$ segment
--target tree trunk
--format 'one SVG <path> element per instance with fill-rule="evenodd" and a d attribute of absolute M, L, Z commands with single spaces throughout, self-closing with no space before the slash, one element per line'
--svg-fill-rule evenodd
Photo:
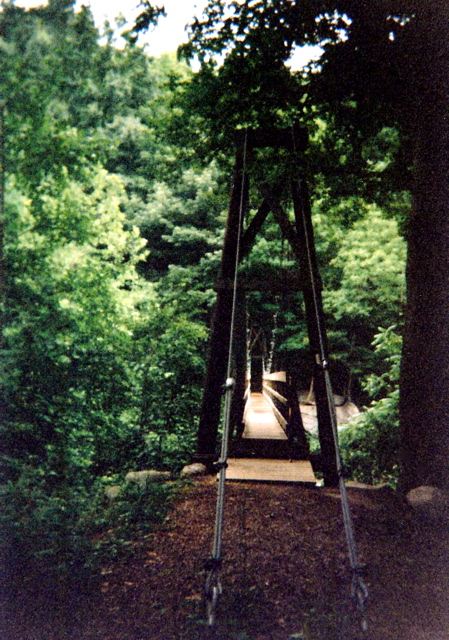
<path fill-rule="evenodd" d="M 423 3 L 426 7 L 417 9 L 413 56 L 413 77 L 412 102 L 409 111 L 414 150 L 414 180 L 413 209 L 409 226 L 407 276 L 407 304 L 400 390 L 402 488 L 406 490 L 421 485 L 433 485 L 449 489 L 449 174 L 449 3 L 436 1 Z"/>

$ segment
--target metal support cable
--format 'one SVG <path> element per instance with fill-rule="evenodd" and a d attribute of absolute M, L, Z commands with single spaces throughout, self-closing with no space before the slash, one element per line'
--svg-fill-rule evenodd
<path fill-rule="evenodd" d="M 342 514 L 352 577 L 352 586 L 351 597 L 355 600 L 361 615 L 361 626 L 364 633 L 368 628 L 366 602 L 368 598 L 368 589 L 362 578 L 357 546 L 355 537 L 353 520 L 344 479 L 344 469 L 339 446 L 336 412 L 333 392 L 329 373 L 323 326 L 321 322 L 321 316 L 319 310 L 318 294 L 313 266 L 312 251 L 304 210 L 304 200 L 301 209 L 301 220 L 305 240 L 307 263 L 309 272 L 314 309 L 319 345 L 318 363 L 323 371 L 326 391 L 326 398 L 330 415 L 336 462 L 336 467 L 339 480 L 339 489 L 341 498 Z M 295 147 L 294 133 L 292 131 L 294 151 Z"/>
<path fill-rule="evenodd" d="M 279 306 L 280 296 L 278 293 L 275 297 L 276 309 L 273 315 L 273 328 L 271 333 L 271 337 L 268 355 L 265 367 L 264 368 L 264 373 L 272 373 L 273 360 L 274 356 L 274 352 L 276 340 L 276 335 L 278 331 L 278 324 Z"/>
<path fill-rule="evenodd" d="M 219 473 L 218 481 L 216 511 L 212 556 L 206 562 L 206 572 L 205 595 L 207 611 L 207 621 L 210 626 L 214 626 L 219 597 L 222 593 L 221 577 L 222 551 L 226 473 L 229 443 L 232 394 L 236 382 L 232 377 L 233 347 L 237 301 L 238 267 L 240 260 L 240 250 L 244 210 L 245 184 L 245 175 L 248 135 L 245 131 L 243 150 L 242 176 L 240 194 L 238 224 L 234 270 L 230 328 L 227 367 L 227 378 L 223 390 L 225 395 L 223 417 L 223 430 L 220 457 L 215 466 Z"/>

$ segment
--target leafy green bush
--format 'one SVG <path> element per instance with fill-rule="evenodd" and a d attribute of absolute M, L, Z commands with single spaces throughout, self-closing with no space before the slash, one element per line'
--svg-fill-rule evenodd
<path fill-rule="evenodd" d="M 104 515 L 106 523 L 113 527 L 114 537 L 129 540 L 132 535 L 146 533 L 163 521 L 170 507 L 171 501 L 176 494 L 179 488 L 175 483 L 162 484 L 156 483 L 148 483 L 144 488 L 136 484 L 127 484 L 122 490 L 118 498 L 111 503 L 107 508 Z"/>
<path fill-rule="evenodd" d="M 30 196 L 11 179 L 7 182 L 5 244 L 5 315 L 1 357 L 6 374 L 1 375 L 5 417 L 0 426 L 2 473 L 0 489 L 3 504 L 1 524 L 5 547 L 17 559 L 44 559 L 47 569 L 69 573 L 80 567 L 88 567 L 95 557 L 95 545 L 91 542 L 94 529 L 108 526 L 98 479 L 106 473 L 123 473 L 144 458 L 146 450 L 140 417 L 142 367 L 135 333 L 148 316 L 154 301 L 153 287 L 139 278 L 135 267 L 145 254 L 143 241 L 137 229 L 126 229 L 120 205 L 127 195 L 120 180 L 100 169 L 86 171 L 83 183 L 72 181 L 64 170 L 56 177 L 48 176 Z"/>
<path fill-rule="evenodd" d="M 366 385 L 366 389 L 374 399 L 370 407 L 352 423 L 340 430 L 340 446 L 344 464 L 352 478 L 371 484 L 386 482 L 395 487 L 398 478 L 399 470 L 399 447 L 400 443 L 398 405 L 399 401 L 399 380 L 401 337 L 395 331 L 396 327 L 392 326 L 385 330 L 381 330 L 376 336 L 373 344 L 377 353 L 384 356 L 389 368 L 384 374 L 369 376 Z"/>
<path fill-rule="evenodd" d="M 200 405 L 205 365 L 204 356 L 206 349 L 206 330 L 204 326 L 172 313 L 170 308 L 163 309 L 154 317 L 146 338 L 142 340 L 148 356 L 148 364 L 145 368 L 142 395 L 142 428 L 146 433 L 145 437 L 147 462 L 152 466 L 177 471 L 188 462 L 194 449 L 197 427 L 198 409 Z"/>
<path fill-rule="evenodd" d="M 175 433 L 158 433 L 151 431 L 145 436 L 145 440 L 147 448 L 146 457 L 151 467 L 165 469 L 176 472 L 191 461 L 192 453 L 194 450 L 196 434 L 196 428 L 181 428 Z"/>
<path fill-rule="evenodd" d="M 105 484 L 100 480 L 88 491 L 68 482 L 63 484 L 57 483 L 53 486 L 55 479 L 51 474 L 47 476 L 39 469 L 23 468 L 21 477 L 15 482 L 9 481 L 0 486 L 0 532 L 1 566 L 8 572 L 25 566 L 29 563 L 38 564 L 41 573 L 82 578 L 94 572 L 100 560 L 114 556 L 128 547 L 134 538 L 148 533 L 155 525 L 162 522 L 179 487 L 176 483 L 164 484 L 150 484 L 143 488 L 133 485 L 125 485 L 118 498 L 109 501 L 105 496 Z"/>
<path fill-rule="evenodd" d="M 2 565 L 7 569 L 13 569 L 17 565 L 26 565 L 30 560 L 42 561 L 42 570 L 64 574 L 84 571 L 93 564 L 93 546 L 88 535 L 93 526 L 92 511 L 92 498 L 84 489 L 70 484 L 51 486 L 55 479 L 52 475 L 47 476 L 40 469 L 24 468 L 18 480 L 4 483 L 0 488 L 0 499 L 1 505 L 0 526 L 1 546 L 4 556 Z"/>
<path fill-rule="evenodd" d="M 386 482 L 395 487 L 398 478 L 399 470 L 399 429 L 398 410 L 399 390 L 394 390 L 386 397 L 378 401 L 373 401 L 371 407 L 359 417 L 356 421 L 340 432 L 340 446 L 345 467 L 354 479 L 371 484 Z"/>
<path fill-rule="evenodd" d="M 85 183 L 74 182 L 63 170 L 60 176 L 46 178 L 31 198 L 21 191 L 12 179 L 7 183 L 5 241 L 5 310 L 2 352 L 3 367 L 9 374 L 2 377 L 6 419 L 1 427 L 1 454 L 23 460 L 35 455 L 37 465 L 64 476 L 83 473 L 86 477 L 104 472 L 127 463 L 122 454 L 124 442 L 135 442 L 142 452 L 143 440 L 139 444 L 137 400 L 140 382 L 134 351 L 134 332 L 146 316 L 148 303 L 154 300 L 153 288 L 138 277 L 135 265 L 145 256 L 144 244 L 137 229 L 126 230 L 120 204 L 127 197 L 121 181 L 102 170 L 85 171 Z"/>

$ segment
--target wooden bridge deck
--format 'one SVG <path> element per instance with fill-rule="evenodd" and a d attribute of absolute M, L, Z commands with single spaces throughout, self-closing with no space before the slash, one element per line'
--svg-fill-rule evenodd
<path fill-rule="evenodd" d="M 296 483 L 310 485 L 315 485 L 317 481 L 309 460 L 297 460 L 266 458 L 254 457 L 237 457 L 228 459 L 228 466 L 226 477 L 228 481 L 269 482 Z M 264 441 L 271 449 L 276 443 L 276 448 L 282 447 L 281 441 L 285 441 L 285 446 L 287 450 L 287 437 L 276 418 L 268 401 L 262 393 L 252 393 L 247 404 L 244 417 L 245 427 L 242 438 L 242 443 L 253 441 Z"/>
<path fill-rule="evenodd" d="M 245 458 L 230 458 L 228 461 L 228 467 L 226 473 L 226 478 L 228 481 L 255 482 L 269 482 L 294 483 L 315 486 L 317 481 L 310 463 L 308 460 L 297 460 L 291 461 L 287 460 L 275 459 Z"/>
<path fill-rule="evenodd" d="M 266 439 L 287 440 L 287 437 L 276 418 L 272 410 L 268 401 L 262 393 L 251 393 L 250 397 L 247 404 L 244 417 L 245 427 L 243 434 L 243 439 Z"/>

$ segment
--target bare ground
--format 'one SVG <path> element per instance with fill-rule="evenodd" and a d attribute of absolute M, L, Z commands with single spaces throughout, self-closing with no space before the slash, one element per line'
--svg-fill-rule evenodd
<path fill-rule="evenodd" d="M 216 483 L 207 478 L 181 494 L 165 523 L 153 535 L 133 542 L 133 554 L 102 566 L 100 579 L 84 586 L 70 581 L 49 584 L 26 574 L 4 594 L 1 637 L 5 640 L 284 640 L 296 638 L 307 640 L 355 640 L 362 637 L 372 640 L 449 640 L 449 564 L 448 527 L 442 523 L 419 521 L 392 491 L 349 490 L 361 560 L 366 564 L 365 579 L 370 591 L 368 634 L 362 634 L 357 613 L 349 600 L 350 579 L 338 494 L 332 489 L 309 489 L 298 486 L 232 483 L 228 485 L 224 537 L 223 593 L 216 626 L 212 629 L 204 624 L 203 581 L 203 562 L 210 554 L 216 498 Z"/>

